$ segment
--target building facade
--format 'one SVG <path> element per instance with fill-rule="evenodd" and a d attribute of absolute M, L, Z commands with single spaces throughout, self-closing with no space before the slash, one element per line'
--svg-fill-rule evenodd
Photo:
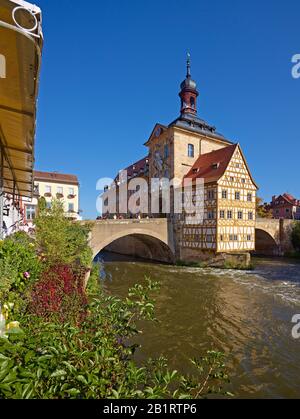
<path fill-rule="evenodd" d="M 50 208 L 53 199 L 58 199 L 62 201 L 64 206 L 65 215 L 73 220 L 81 220 L 79 204 L 79 182 L 77 176 L 73 175 L 35 171 L 33 175 L 34 179 L 34 190 L 32 198 L 20 197 L 16 195 L 5 194 L 3 201 L 3 237 L 6 237 L 18 231 L 30 232 L 34 225 L 34 221 L 37 215 L 38 209 L 38 202 L 41 197 L 45 198 L 47 207 Z"/>
<path fill-rule="evenodd" d="M 178 186 L 174 186 L 171 192 L 171 207 L 169 212 L 164 209 L 164 197 L 159 193 L 159 205 L 153 205 L 153 196 L 149 198 L 148 213 L 150 217 L 167 216 L 173 225 L 178 259 L 200 259 L 211 253 L 249 252 L 255 249 L 256 192 L 258 188 L 253 178 L 240 145 L 233 142 L 217 132 L 216 128 L 198 117 L 197 103 L 199 95 L 196 83 L 191 76 L 190 58 L 188 58 L 186 79 L 182 82 L 179 95 L 181 103 L 180 116 L 168 125 L 156 124 L 150 136 L 145 145 L 148 149 L 148 153 L 145 158 L 127 168 L 128 174 L 128 181 L 142 176 L 147 181 L 150 192 L 153 179 L 160 179 L 176 180 L 176 185 L 190 179 L 194 194 L 198 193 L 194 187 L 198 179 L 202 179 L 204 186 L 204 195 L 200 200 L 204 206 L 204 219 L 195 224 L 187 223 L 184 212 L 179 216 L 174 213 L 174 199 Z M 118 202 L 116 216 L 133 217 L 137 215 L 120 211 L 120 198 Z M 119 174 L 116 178 L 117 194 L 123 183 Z"/>
<path fill-rule="evenodd" d="M 22 203 L 24 218 L 24 224 L 30 227 L 34 224 L 34 219 L 36 218 L 38 206 L 38 201 L 42 196 L 46 201 L 47 208 L 50 208 L 53 199 L 57 199 L 62 201 L 64 206 L 65 215 L 75 220 L 80 220 L 79 197 L 79 182 L 77 176 L 73 175 L 56 173 L 57 172 L 46 172 L 34 171 L 34 195 L 32 199 L 24 199 Z"/>
<path fill-rule="evenodd" d="M 289 219 L 300 220 L 300 201 L 290 194 L 286 193 L 278 196 L 272 196 L 272 202 L 268 205 L 268 209 L 272 211 L 273 218 L 278 219 Z"/>
<path fill-rule="evenodd" d="M 10 194 L 3 194 L 3 218 L 2 233 L 4 238 L 18 231 L 23 221 L 24 216 L 24 212 L 22 208 L 22 198 L 16 195 L 14 196 Z"/>

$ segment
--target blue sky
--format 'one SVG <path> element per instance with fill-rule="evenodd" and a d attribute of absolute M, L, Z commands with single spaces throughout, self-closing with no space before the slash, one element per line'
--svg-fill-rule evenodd
<path fill-rule="evenodd" d="M 291 75 L 293 54 L 300 54 L 299 29 L 300 4 L 298 0 L 275 1 L 207 0 L 174 1 L 158 0 L 112 0 L 106 1 L 36 0 L 43 11 L 43 27 L 45 38 L 38 110 L 38 125 L 36 143 L 36 169 L 41 170 L 77 174 L 81 184 L 81 206 L 85 218 L 96 218 L 97 179 L 104 177 L 114 177 L 117 171 L 145 155 L 147 151 L 143 145 L 157 122 L 168 124 L 179 115 L 179 86 L 185 75 L 186 52 L 190 50 L 192 57 L 192 76 L 197 82 L 200 93 L 198 115 L 216 126 L 218 131 L 236 142 L 240 142 L 264 200 L 269 200 L 272 195 L 288 191 L 300 198 L 299 169 L 300 145 L 300 79 L 293 79 Z"/>

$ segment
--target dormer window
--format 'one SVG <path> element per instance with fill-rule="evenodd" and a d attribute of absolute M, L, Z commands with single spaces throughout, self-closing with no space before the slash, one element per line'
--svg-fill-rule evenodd
<path fill-rule="evenodd" d="M 199 171 L 199 169 L 198 168 L 194 168 L 193 171 L 193 173 L 198 173 Z"/>
<path fill-rule="evenodd" d="M 221 163 L 214 163 L 213 165 L 212 163 L 212 168 L 213 170 L 217 170 L 219 168 L 220 164 Z"/>

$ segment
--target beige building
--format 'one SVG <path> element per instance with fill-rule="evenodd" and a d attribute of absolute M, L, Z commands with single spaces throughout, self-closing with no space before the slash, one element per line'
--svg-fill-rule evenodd
<path fill-rule="evenodd" d="M 149 186 L 153 179 L 162 179 L 177 180 L 182 185 L 185 179 L 191 179 L 193 186 L 193 201 L 196 197 L 195 182 L 200 178 L 204 183 L 204 200 L 200 197 L 199 202 L 204 208 L 204 219 L 195 224 L 187 223 L 187 217 L 184 212 L 179 216 L 174 215 L 174 188 L 171 198 L 171 209 L 169 214 L 162 211 L 164 198 L 162 192 L 159 198 L 159 214 L 150 211 L 150 216 L 168 217 L 173 225 L 175 246 L 178 259 L 186 260 L 197 260 L 212 254 L 233 253 L 246 253 L 255 249 L 256 192 L 258 188 L 251 174 L 240 145 L 226 138 L 222 134 L 218 133 L 215 127 L 197 116 L 197 99 L 199 95 L 196 82 L 191 79 L 190 61 L 188 57 L 186 78 L 182 83 L 179 95 L 181 99 L 181 110 L 179 118 L 168 125 L 156 124 L 150 136 L 145 145 L 148 149 L 147 157 L 129 167 L 129 180 L 140 177 L 147 178 Z"/>
<path fill-rule="evenodd" d="M 80 220 L 79 195 L 79 182 L 77 176 L 73 175 L 56 173 L 35 171 L 34 174 L 34 196 L 32 200 L 27 199 L 23 201 L 24 220 L 25 224 L 33 224 L 37 213 L 38 201 L 39 198 L 44 197 L 49 208 L 51 207 L 52 201 L 54 199 L 60 199 L 63 203 L 66 216 L 76 220 Z"/>

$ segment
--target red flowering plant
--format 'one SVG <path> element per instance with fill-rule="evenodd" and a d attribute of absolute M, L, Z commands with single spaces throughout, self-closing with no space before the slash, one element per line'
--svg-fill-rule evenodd
<path fill-rule="evenodd" d="M 29 307 L 29 311 L 34 314 L 47 320 L 57 320 L 61 322 L 66 322 L 78 325 L 86 318 L 88 301 L 84 289 L 84 276 L 86 272 L 84 269 L 75 269 L 68 265 L 61 264 L 50 268 L 42 274 L 42 278 L 33 287 L 31 293 L 31 301 Z"/>

